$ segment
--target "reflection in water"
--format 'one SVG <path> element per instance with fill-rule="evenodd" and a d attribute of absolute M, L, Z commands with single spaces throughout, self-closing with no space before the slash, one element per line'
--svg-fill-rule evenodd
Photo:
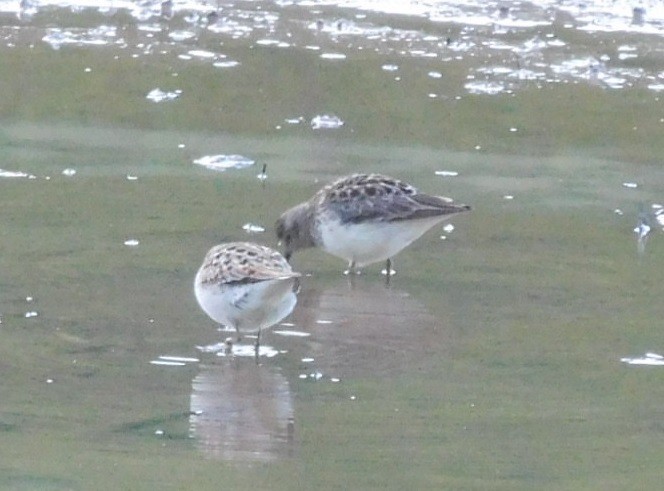
<path fill-rule="evenodd" d="M 653 203 L 649 208 L 645 208 L 642 206 L 638 216 L 637 226 L 633 230 L 636 237 L 637 243 L 637 252 L 640 254 L 644 254 L 648 239 L 650 235 L 652 228 L 661 225 L 664 231 L 664 208 L 661 204 Z"/>
<path fill-rule="evenodd" d="M 256 353 L 255 342 L 251 344 L 243 344 L 230 342 L 232 338 L 227 338 L 226 341 L 216 343 L 208 345 L 200 345 L 196 347 L 201 353 L 213 353 L 220 357 L 264 357 L 271 358 L 283 352 L 271 347 L 260 343 L 258 353 Z M 235 332 L 234 330 L 226 329 L 220 329 L 221 332 Z M 247 335 L 246 338 L 251 338 L 256 339 L 256 335 Z"/>
<path fill-rule="evenodd" d="M 664 231 L 664 206 L 660 204 L 654 204 L 652 205 L 654 220 L 655 218 L 656 223 L 660 225 L 661 226 L 663 231 Z"/>
<path fill-rule="evenodd" d="M 342 277 L 334 286 L 321 288 L 311 279 L 302 287 L 298 307 L 290 318 L 297 328 L 308 332 L 312 335 L 302 339 L 306 346 L 303 356 L 315 359 L 306 367 L 326 378 L 345 377 L 380 373 L 384 375 L 414 368 L 432 356 L 439 356 L 452 346 L 450 339 L 452 332 L 446 325 L 445 319 L 432 315 L 426 307 L 408 293 L 399 289 L 387 287 L 375 277 L 358 276 L 353 278 L 352 284 Z M 445 299 L 441 294 L 440 302 L 444 303 Z"/>
<path fill-rule="evenodd" d="M 449 329 L 444 328 L 444 320 L 434 316 L 419 302 L 406 292 L 385 286 L 377 277 L 354 277 L 352 283 L 342 277 L 331 287 L 320 287 L 312 277 L 302 289 L 299 305 L 289 320 L 288 329 L 274 331 L 274 335 L 288 337 L 288 352 L 292 358 L 299 354 L 308 374 L 300 374 L 300 378 L 337 382 L 356 376 L 395 374 L 415 367 L 433 356 L 439 356 L 451 345 Z M 252 349 L 248 349 L 245 357 L 239 352 L 220 352 L 212 364 L 200 364 L 201 372 L 192 380 L 190 431 L 202 451 L 210 458 L 241 462 L 270 461 L 295 455 L 293 398 L 288 380 L 273 363 L 257 364 L 251 360 Z M 306 330 L 310 336 L 292 335 Z"/>
<path fill-rule="evenodd" d="M 210 458 L 234 461 L 269 461 L 292 456 L 295 450 L 293 401 L 288 382 L 275 366 L 261 366 L 248 359 L 229 357 L 216 359 L 214 364 L 200 364 L 201 371 L 192 381 L 190 428 L 190 435 L 196 439 L 198 447 Z"/>
<path fill-rule="evenodd" d="M 621 362 L 631 365 L 659 366 L 664 366 L 664 356 L 656 353 L 648 352 L 644 356 L 636 357 L 625 357 L 621 358 Z"/>
<path fill-rule="evenodd" d="M 637 227 L 635 227 L 634 232 L 637 238 L 637 252 L 640 254 L 644 254 L 648 235 L 650 233 L 651 227 L 649 226 L 644 218 L 640 218 Z"/>

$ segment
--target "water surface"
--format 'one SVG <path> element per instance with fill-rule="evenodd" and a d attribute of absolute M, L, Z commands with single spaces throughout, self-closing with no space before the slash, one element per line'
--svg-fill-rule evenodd
<path fill-rule="evenodd" d="M 535 2 L 500 11 L 498 4 L 421 2 L 395 13 L 375 2 L 239 2 L 230 6 L 174 2 L 172 17 L 157 4 L 22 3 L 2 4 L 0 167 L 0 429 L 3 439 L 0 486 L 9 489 L 218 489 L 321 489 L 344 488 L 533 489 L 643 488 L 660 482 L 662 456 L 661 366 L 620 361 L 656 358 L 664 352 L 659 325 L 664 314 L 662 212 L 664 202 L 661 18 L 656 3 L 645 5 L 643 22 L 634 22 L 631 6 L 593 2 L 581 13 L 574 4 Z M 349 282 L 342 262 L 313 249 L 294 256 L 294 267 L 306 274 L 295 313 L 265 335 L 266 355 L 257 366 L 250 356 L 225 357 L 197 350 L 226 338 L 197 307 L 191 286 L 195 272 L 209 246 L 228 240 L 253 240 L 275 246 L 272 225 L 281 211 L 306 198 L 331 178 L 354 171 L 382 172 L 405 178 L 425 191 L 448 195 L 473 205 L 474 211 L 453 221 L 454 229 L 436 228 L 395 258 L 396 274 L 387 286 L 377 264 Z"/>

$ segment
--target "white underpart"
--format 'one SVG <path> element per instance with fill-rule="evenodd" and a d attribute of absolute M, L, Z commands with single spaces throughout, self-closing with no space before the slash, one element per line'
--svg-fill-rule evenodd
<path fill-rule="evenodd" d="M 290 314 L 296 303 L 296 296 L 293 290 L 295 278 L 278 279 L 240 285 L 229 285 L 201 284 L 197 275 L 194 285 L 196 299 L 204 312 L 215 321 L 228 327 L 236 329 L 239 334 L 256 332 L 270 327 L 277 323 Z"/>
<path fill-rule="evenodd" d="M 354 262 L 357 267 L 361 267 L 391 258 L 421 236 L 433 226 L 454 216 L 450 214 L 423 219 L 392 222 L 368 222 L 357 224 L 343 224 L 339 221 L 322 223 L 320 228 L 322 248 L 327 252 L 350 262 Z"/>

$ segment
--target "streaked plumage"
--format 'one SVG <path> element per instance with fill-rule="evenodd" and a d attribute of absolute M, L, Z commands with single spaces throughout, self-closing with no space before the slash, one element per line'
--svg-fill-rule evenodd
<path fill-rule="evenodd" d="M 300 274 L 294 271 L 284 257 L 278 252 L 268 247 L 248 242 L 233 242 L 215 246 L 209 250 L 195 277 L 194 288 L 196 298 L 203 311 L 216 322 L 236 330 L 239 335 L 246 333 L 258 333 L 256 344 L 257 352 L 261 330 L 268 328 L 280 321 L 292 311 L 296 303 L 296 291 Z"/>
<path fill-rule="evenodd" d="M 456 203 L 449 198 L 424 194 L 410 184 L 379 174 L 354 174 L 337 180 L 319 190 L 311 199 L 284 212 L 276 223 L 276 233 L 285 248 L 285 256 L 288 260 L 296 250 L 308 247 L 319 247 L 331 254 L 348 261 L 351 269 L 386 260 L 390 272 L 390 259 L 436 224 L 457 214 L 470 210 L 470 206 Z"/>

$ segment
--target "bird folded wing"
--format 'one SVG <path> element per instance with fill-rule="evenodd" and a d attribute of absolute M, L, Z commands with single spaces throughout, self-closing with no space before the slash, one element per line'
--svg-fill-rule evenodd
<path fill-rule="evenodd" d="M 350 223 L 357 224 L 366 222 L 377 221 L 387 222 L 405 220 L 426 218 L 456 213 L 464 210 L 457 205 L 453 204 L 452 200 L 448 198 L 431 196 L 422 194 L 408 195 L 395 194 L 386 199 L 373 199 L 369 198 L 339 201 L 331 205 L 336 209 L 342 223 Z"/>

